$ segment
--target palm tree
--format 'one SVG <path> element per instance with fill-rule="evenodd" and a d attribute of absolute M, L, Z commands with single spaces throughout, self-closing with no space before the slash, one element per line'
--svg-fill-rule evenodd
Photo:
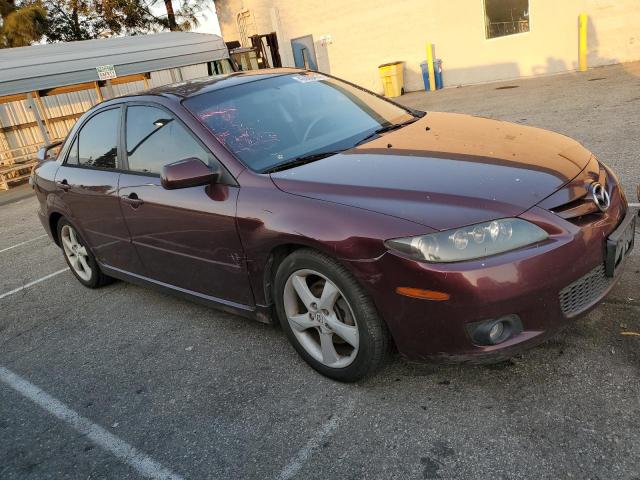
<path fill-rule="evenodd" d="M 173 10 L 172 0 L 164 0 L 165 7 L 167 12 L 167 19 L 169 28 L 171 31 L 175 31 L 179 29 L 178 28 L 176 21 L 174 9 Z"/>
<path fill-rule="evenodd" d="M 213 0 L 182 0 L 178 2 L 179 7 L 175 10 L 172 0 L 152 0 L 153 5 L 162 1 L 166 10 L 166 21 L 164 21 L 166 27 L 173 31 L 187 30 L 198 25 L 198 17 L 202 12 L 206 4 Z"/>

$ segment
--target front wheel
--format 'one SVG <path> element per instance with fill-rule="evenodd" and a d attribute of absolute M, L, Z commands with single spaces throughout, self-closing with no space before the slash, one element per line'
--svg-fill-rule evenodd
<path fill-rule="evenodd" d="M 90 288 L 97 288 L 110 282 L 111 278 L 103 274 L 98 265 L 96 260 L 77 230 L 67 219 L 61 218 L 58 223 L 58 237 L 67 263 L 75 277 L 84 285 Z"/>
<path fill-rule="evenodd" d="M 308 364 L 321 373 L 336 380 L 353 382 L 370 375 L 379 369 L 384 362 L 388 343 L 388 333 L 373 304 L 363 289 L 346 269 L 332 259 L 318 252 L 304 249 L 296 251 L 284 260 L 277 270 L 275 281 L 276 306 L 281 324 L 293 346 Z"/>

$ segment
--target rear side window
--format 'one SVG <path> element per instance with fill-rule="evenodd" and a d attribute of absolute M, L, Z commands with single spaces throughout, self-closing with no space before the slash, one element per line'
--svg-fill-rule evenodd
<path fill-rule="evenodd" d="M 128 162 L 130 171 L 156 174 L 160 173 L 163 166 L 177 161 L 193 157 L 200 159 L 205 163 L 211 165 L 215 162 L 214 157 L 200 145 L 190 133 L 170 114 L 162 109 L 149 106 L 128 106 L 126 117 L 126 145 Z"/>
<path fill-rule="evenodd" d="M 118 134 L 120 123 L 120 108 L 116 108 L 99 113 L 91 118 L 82 128 L 70 151 L 68 164 L 73 154 L 73 149 L 76 143 L 78 148 L 77 163 L 81 166 L 110 169 L 118 168 L 119 161 L 117 155 Z"/>

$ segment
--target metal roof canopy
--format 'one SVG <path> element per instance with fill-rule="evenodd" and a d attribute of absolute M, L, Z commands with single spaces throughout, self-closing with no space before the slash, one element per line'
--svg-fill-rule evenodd
<path fill-rule="evenodd" d="M 190 32 L 166 32 L 156 34 L 38 45 L 8 49 L 0 49 L 0 97 L 88 82 L 95 82 L 99 80 L 96 67 L 106 65 L 114 65 L 118 77 L 204 63 L 229 57 L 227 48 L 220 36 Z"/>

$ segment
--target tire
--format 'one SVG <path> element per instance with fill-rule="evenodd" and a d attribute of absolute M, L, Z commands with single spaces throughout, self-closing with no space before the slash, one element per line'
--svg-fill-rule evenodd
<path fill-rule="evenodd" d="M 314 369 L 327 377 L 344 382 L 354 382 L 374 374 L 384 363 L 388 349 L 389 335 L 386 326 L 379 316 L 371 300 L 350 272 L 330 257 L 313 250 L 304 249 L 296 251 L 284 259 L 278 268 L 274 282 L 275 303 L 281 326 L 298 354 Z"/>
<path fill-rule="evenodd" d="M 66 218 L 62 217 L 58 222 L 57 229 L 57 233 L 63 255 L 67 264 L 74 275 L 80 283 L 89 288 L 98 288 L 112 282 L 113 279 L 104 274 L 100 269 L 94 256 L 84 240 L 78 231 Z"/>

